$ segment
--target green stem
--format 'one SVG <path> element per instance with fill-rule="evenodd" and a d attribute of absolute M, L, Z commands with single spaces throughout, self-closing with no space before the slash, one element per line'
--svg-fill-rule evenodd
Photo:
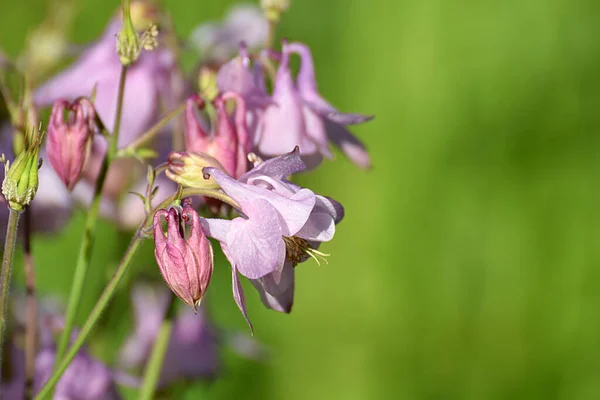
<path fill-rule="evenodd" d="M 123 108 L 124 92 L 126 80 L 127 70 L 127 66 L 122 66 L 120 74 L 118 90 L 117 106 L 115 119 L 112 134 L 109 143 L 108 157 L 112 160 L 116 156 L 117 152 L 119 133 L 120 133 L 121 119 Z M 128 6 L 129 1 L 125 0 Z"/>
<path fill-rule="evenodd" d="M 102 162 L 99 175 L 96 181 L 93 199 L 87 214 L 84 231 L 80 245 L 66 312 L 64 328 L 61 335 L 57 349 L 55 361 L 55 369 L 58 365 L 58 363 L 62 358 L 68 346 L 83 291 L 86 276 L 91 260 L 92 250 L 97 222 L 99 214 L 103 188 L 105 183 L 108 170 L 116 152 L 122 112 L 124 94 L 126 71 L 126 67 L 122 67 L 120 76 L 118 94 L 116 115 L 115 119 L 113 132 L 109 141 L 109 149 Z"/>
<path fill-rule="evenodd" d="M 9 217 L 7 227 L 4 251 L 2 267 L 0 278 L 0 366 L 2 359 L 2 353 L 4 333 L 6 326 L 6 318 L 12 268 L 18 227 L 18 222 L 21 212 L 9 208 Z"/>
<path fill-rule="evenodd" d="M 62 375 L 86 340 L 94 326 L 111 300 L 115 292 L 117 287 L 127 270 L 130 264 L 143 241 L 143 237 L 141 233 L 141 226 L 133 238 L 119 265 L 81 329 L 79 334 L 63 358 L 59 362 L 57 367 L 50 378 L 35 398 L 37 400 L 45 398 L 50 394 Z"/>
<path fill-rule="evenodd" d="M 172 327 L 173 329 L 174 304 L 173 297 L 171 297 L 171 304 L 169 308 L 169 311 L 161 325 L 153 346 L 152 351 L 145 370 L 144 378 L 138 397 L 139 400 L 152 400 L 157 386 L 171 335 Z"/>
<path fill-rule="evenodd" d="M 148 142 L 153 139 L 168 122 L 182 112 L 186 108 L 184 103 L 177 108 L 172 111 L 158 122 L 152 127 L 138 138 L 127 146 L 127 149 L 133 150 L 140 147 Z"/>

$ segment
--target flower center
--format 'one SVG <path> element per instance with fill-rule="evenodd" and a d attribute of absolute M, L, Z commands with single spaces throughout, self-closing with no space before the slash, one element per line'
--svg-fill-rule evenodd
<path fill-rule="evenodd" d="M 286 246 L 286 260 L 292 263 L 294 267 L 298 264 L 305 261 L 310 257 L 313 258 L 320 266 L 321 262 L 328 264 L 326 257 L 330 255 L 319 251 L 318 251 L 309 244 L 307 240 L 295 236 L 289 237 L 283 236 L 283 239 Z"/>

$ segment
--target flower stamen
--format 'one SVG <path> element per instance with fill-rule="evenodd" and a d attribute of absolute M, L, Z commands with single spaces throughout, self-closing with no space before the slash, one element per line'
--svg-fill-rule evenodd
<path fill-rule="evenodd" d="M 315 249 L 309 244 L 307 240 L 295 236 L 289 237 L 284 236 L 283 239 L 286 246 L 286 259 L 292 263 L 295 267 L 299 263 L 306 261 L 309 257 L 315 260 L 319 266 L 321 263 L 328 264 L 326 257 L 330 255 L 319 251 Z"/>

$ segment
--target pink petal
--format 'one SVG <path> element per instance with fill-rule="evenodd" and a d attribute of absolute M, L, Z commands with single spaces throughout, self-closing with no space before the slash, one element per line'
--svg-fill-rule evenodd
<path fill-rule="evenodd" d="M 243 275 L 251 279 L 256 279 L 282 268 L 280 254 L 285 251 L 285 245 L 282 239 L 282 230 L 277 212 L 271 204 L 265 200 L 258 199 L 250 203 L 244 208 L 244 212 L 248 214 L 249 219 L 237 218 L 232 221 L 231 228 L 227 236 L 227 247 L 230 252 L 232 262 Z"/>
<path fill-rule="evenodd" d="M 294 298 L 294 269 L 292 265 L 288 263 L 286 263 L 283 268 L 280 280 L 277 283 L 270 274 L 257 280 L 251 280 L 251 282 L 259 292 L 262 302 L 266 307 L 279 312 L 289 313 L 292 309 Z"/>
<path fill-rule="evenodd" d="M 253 333 L 253 327 L 248 317 L 246 309 L 245 297 L 243 289 L 240 281 L 238 275 L 237 270 L 233 264 L 232 267 L 232 278 L 233 296 L 235 301 L 243 315 L 249 327 L 252 335 Z"/>

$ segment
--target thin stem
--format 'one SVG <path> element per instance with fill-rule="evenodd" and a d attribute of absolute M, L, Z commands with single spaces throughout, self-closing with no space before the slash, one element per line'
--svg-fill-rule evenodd
<path fill-rule="evenodd" d="M 109 150 L 103 159 L 99 175 L 96 181 L 94 193 L 92 201 L 86 217 L 86 221 L 74 274 L 66 312 L 64 328 L 61 335 L 57 349 L 55 361 L 55 369 L 62 358 L 68 346 L 83 291 L 85 279 L 90 264 L 95 233 L 102 197 L 102 193 L 108 170 L 116 152 L 117 145 L 122 113 L 126 73 L 127 69 L 124 65 L 121 69 L 118 92 L 117 107 L 113 132 L 109 141 Z"/>
<path fill-rule="evenodd" d="M 152 127 L 138 138 L 127 146 L 127 148 L 132 150 L 140 147 L 148 142 L 153 139 L 168 122 L 182 112 L 185 108 L 185 104 L 182 104 L 164 117 Z"/>
<path fill-rule="evenodd" d="M 115 157 L 117 153 L 118 140 L 120 131 L 121 122 L 121 118 L 123 110 L 124 91 L 125 87 L 127 71 L 127 66 L 122 66 L 121 68 L 119 82 L 116 114 L 111 139 L 109 144 L 108 157 L 111 159 Z M 129 10 L 129 0 L 124 0 L 127 5 L 127 10 Z"/>
<path fill-rule="evenodd" d="M 268 19 L 268 33 L 266 45 L 266 48 L 272 48 L 275 38 L 276 30 L 278 25 L 278 21 L 272 19 Z"/>
<path fill-rule="evenodd" d="M 18 228 L 18 222 L 21 212 L 9 208 L 9 217 L 7 227 L 4 251 L 2 267 L 0 278 L 0 365 L 1 367 L 4 333 L 6 326 L 6 321 L 7 307 L 9 295 L 10 281 Z"/>
<path fill-rule="evenodd" d="M 171 296 L 171 303 L 169 307 L 169 310 L 162 323 L 153 345 L 152 351 L 145 370 L 143 382 L 139 392 L 138 399 L 141 400 L 152 400 L 155 391 L 160 378 L 160 374 L 162 370 L 164 360 L 170 339 L 173 326 L 174 308 L 175 303 L 173 300 L 173 296 Z"/>
<path fill-rule="evenodd" d="M 62 375 L 85 342 L 94 326 L 109 303 L 116 291 L 117 287 L 127 270 L 130 264 L 143 241 L 143 237 L 141 233 L 142 226 L 134 236 L 119 265 L 81 329 L 79 334 L 63 358 L 59 362 L 57 367 L 50 378 L 35 398 L 37 400 L 46 398 L 50 394 Z"/>
<path fill-rule="evenodd" d="M 36 291 L 34 263 L 31 245 L 31 212 L 29 208 L 25 210 L 24 219 L 24 230 L 23 228 L 24 238 L 23 244 L 24 252 L 24 269 L 26 289 L 26 324 L 25 331 L 26 335 L 25 340 L 25 399 L 31 399 L 33 395 L 33 387 L 35 371 L 35 359 L 37 351 L 36 347 L 37 341 L 37 310 Z"/>

